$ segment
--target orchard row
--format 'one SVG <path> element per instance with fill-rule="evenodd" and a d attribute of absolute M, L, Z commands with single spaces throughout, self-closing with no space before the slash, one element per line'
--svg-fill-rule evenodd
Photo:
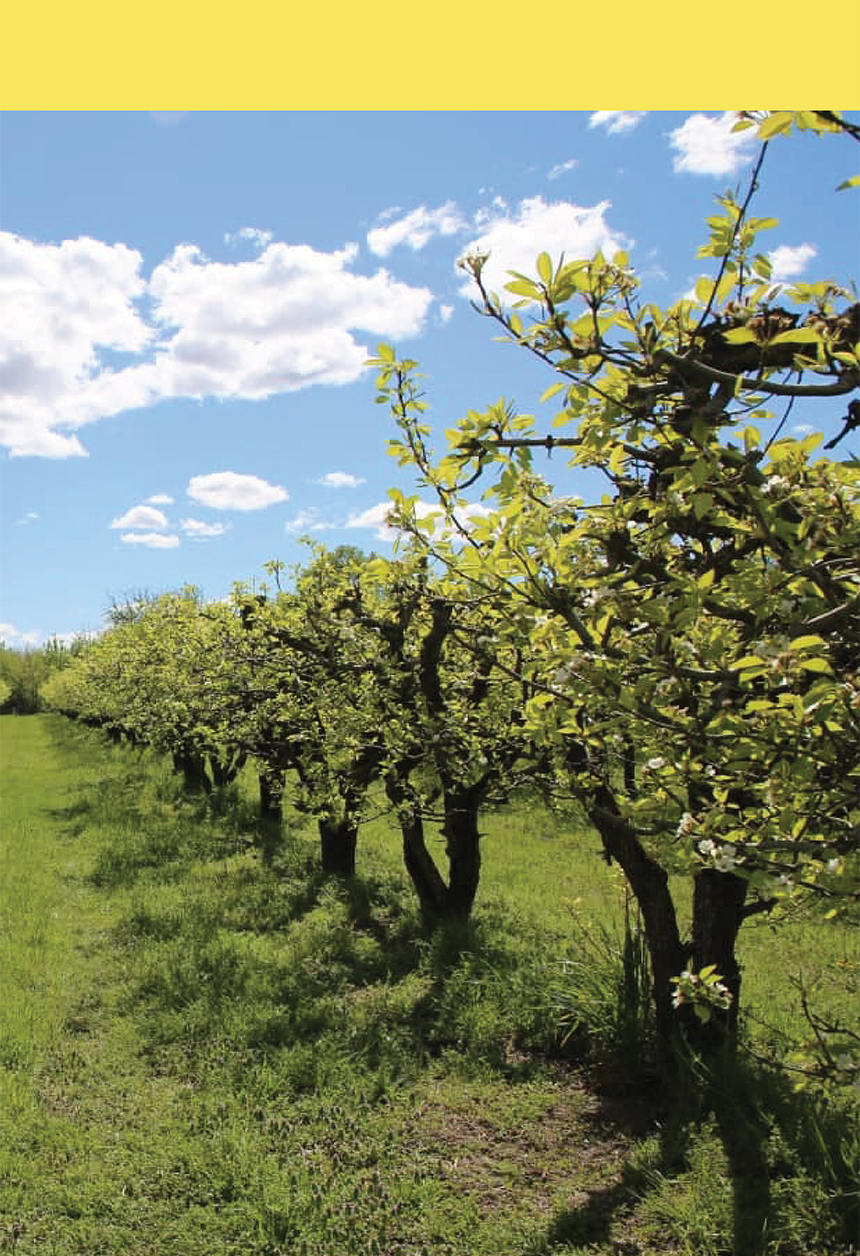
<path fill-rule="evenodd" d="M 750 216 L 770 141 L 799 128 L 843 140 L 860 136 L 834 113 L 782 113 L 752 119 L 764 141 L 744 196 L 724 195 L 697 256 L 714 260 L 715 276 L 665 310 L 643 300 L 627 255 L 555 263 L 541 253 L 535 278 L 514 274 L 504 299 L 484 288 L 482 256 L 465 259 L 482 311 L 508 338 L 545 364 L 552 380 L 542 399 L 559 398 L 550 432 L 503 402 L 460 419 L 441 458 L 434 455 L 416 364 L 382 344 L 372 364 L 399 431 L 392 451 L 437 497 L 435 518 L 393 493 L 393 516 L 409 542 L 392 561 L 319 548 L 291 584 L 256 594 L 238 588 L 229 603 L 205 606 L 189 592 L 134 606 L 47 689 L 54 706 L 169 753 L 191 789 L 218 789 L 250 758 L 260 771 L 262 811 L 276 823 L 286 779 L 319 826 L 322 864 L 333 874 L 352 874 L 360 822 L 382 797 L 400 826 L 406 866 L 429 924 L 469 916 L 480 879 L 480 808 L 523 787 L 581 807 L 599 837 L 605 859 L 620 865 L 641 912 L 651 960 L 658 1034 L 668 1070 L 680 1040 L 706 1051 L 732 1047 L 742 979 L 734 948 L 744 920 L 766 912 L 776 922 L 787 904 L 818 902 L 822 923 L 857 904 L 860 587 L 860 507 L 856 461 L 829 454 L 860 421 L 860 312 L 848 287 L 827 281 L 778 287 L 757 241 L 777 220 Z M 535 463 L 555 450 L 572 485 L 602 477 L 604 491 L 585 498 L 556 492 Z M 788 413 L 812 430 L 839 406 L 841 431 L 821 451 L 822 436 L 786 437 Z M 682 931 L 669 877 L 686 879 L 693 901 L 689 934 Z M 440 865 L 424 832 L 429 820 L 440 822 L 447 856 Z M 815 1035 L 820 1064 L 836 1069 L 824 1031 Z M 471 509 L 474 486 L 484 490 L 482 512 Z"/>

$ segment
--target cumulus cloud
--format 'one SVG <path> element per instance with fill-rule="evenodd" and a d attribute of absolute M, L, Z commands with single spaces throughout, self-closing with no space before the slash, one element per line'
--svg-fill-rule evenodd
<path fill-rule="evenodd" d="M 817 249 L 813 244 L 805 243 L 796 246 L 786 245 L 777 246 L 768 256 L 772 266 L 772 282 L 777 283 L 785 283 L 797 278 L 805 269 L 807 265 L 817 254 Z"/>
<path fill-rule="evenodd" d="M 578 164 L 577 159 L 571 159 L 564 162 L 553 165 L 546 176 L 550 180 L 554 180 L 558 178 L 563 174 L 575 168 Z"/>
<path fill-rule="evenodd" d="M 392 501 L 384 501 L 350 516 L 345 526 L 351 529 L 369 529 L 374 531 L 377 538 L 382 541 L 393 542 L 400 534 L 400 530 L 391 525 L 391 515 L 394 508 Z M 480 503 L 472 503 L 456 511 L 458 520 L 466 527 L 476 518 L 489 516 L 492 512 Z M 431 516 L 443 516 L 442 507 L 437 503 L 418 501 L 415 505 L 415 513 L 418 519 L 426 519 Z"/>
<path fill-rule="evenodd" d="M 334 471 L 325 474 L 313 482 L 327 488 L 354 488 L 366 482 L 365 479 L 346 472 Z"/>
<path fill-rule="evenodd" d="M 271 242 L 273 235 L 272 231 L 251 227 L 244 227 L 233 233 L 225 233 L 223 242 L 230 244 L 247 241 L 259 248 L 264 248 Z"/>
<path fill-rule="evenodd" d="M 363 371 L 368 349 L 354 339 L 351 329 L 360 328 L 397 339 L 418 333 L 433 297 L 431 292 L 394 281 L 384 269 L 369 277 L 350 271 L 358 250 L 354 244 L 332 253 L 321 253 L 308 246 L 274 243 L 253 260 L 230 265 L 210 261 L 194 245 L 182 245 L 154 271 L 149 285 L 162 327 L 175 330 L 163 363 L 163 384 L 172 395 L 261 398 L 319 383 L 342 384 L 356 379 Z"/>
<path fill-rule="evenodd" d="M 152 530 L 165 531 L 169 526 L 167 518 L 161 511 L 151 506 L 141 505 L 132 508 L 120 517 L 114 519 L 110 525 L 111 529 L 124 529 Z"/>
<path fill-rule="evenodd" d="M 327 530 L 337 526 L 320 519 L 319 511 L 314 506 L 299 511 L 296 515 L 285 523 L 284 528 L 287 533 L 293 534 Z"/>
<path fill-rule="evenodd" d="M 140 253 L 122 244 L 111 245 L 85 238 L 46 245 L 0 231 L 0 305 L 16 312 L 0 331 L 0 442 L 15 456 L 69 457 L 87 452 L 74 432 L 89 422 L 173 397 L 260 399 L 318 384 L 347 384 L 362 375 L 369 352 L 359 334 L 402 340 L 421 331 L 433 298 L 431 291 L 396 281 L 383 268 L 370 275 L 356 273 L 357 244 L 326 253 L 307 246 L 268 242 L 251 260 L 227 263 L 212 262 L 193 244 L 180 245 L 144 279 Z M 132 360 L 118 363 L 104 354 L 114 351 Z"/>
<path fill-rule="evenodd" d="M 76 437 L 56 432 L 56 426 L 73 426 L 88 413 L 89 398 L 101 373 L 99 353 L 102 348 L 140 354 L 152 343 L 154 332 L 136 308 L 145 291 L 140 254 L 122 244 L 109 245 L 85 237 L 56 244 L 38 244 L 7 232 L 0 232 L 0 305 L 16 314 L 4 321 L 0 336 L 0 377 L 3 389 L 0 404 L 0 440 L 14 454 L 63 458 L 86 452 Z M 106 371 L 106 384 L 115 373 Z"/>
<path fill-rule="evenodd" d="M 38 630 L 21 630 L 11 623 L 0 623 L 0 641 L 9 646 L 20 647 L 35 645 L 41 641 L 43 634 Z"/>
<path fill-rule="evenodd" d="M 161 493 L 151 495 L 151 496 L 145 499 L 146 504 L 155 505 L 171 505 L 174 501 L 173 497 L 167 494 Z"/>
<path fill-rule="evenodd" d="M 601 127 L 605 128 L 608 134 L 624 134 L 634 129 L 646 114 L 646 111 L 629 111 L 603 110 L 594 112 L 589 116 L 589 128 Z"/>
<path fill-rule="evenodd" d="M 684 123 L 669 134 L 670 145 L 676 151 L 672 166 L 676 173 L 689 173 L 701 175 L 722 175 L 734 173 L 744 165 L 757 142 L 756 132 L 754 128 L 734 133 L 732 129 L 738 119 L 737 111 L 727 111 L 718 116 L 696 113 L 687 118 Z"/>
<path fill-rule="evenodd" d="M 493 209 L 481 211 L 475 219 L 482 233 L 468 245 L 463 255 L 479 252 L 490 255 L 483 272 L 487 289 L 504 296 L 504 286 L 509 280 L 508 271 L 514 270 L 533 275 L 538 254 L 546 250 L 556 263 L 563 253 L 567 261 L 591 257 L 600 249 L 610 257 L 619 249 L 628 248 L 632 242 L 621 233 L 611 228 L 604 217 L 611 204 L 606 200 L 588 208 L 563 201 L 546 203 L 539 195 L 522 201 L 514 212 L 496 203 Z M 461 289 L 463 295 L 474 297 L 474 288 L 470 279 Z"/>
<path fill-rule="evenodd" d="M 367 235 L 367 245 L 376 256 L 385 257 L 397 246 L 405 244 L 414 251 L 421 249 L 435 236 L 446 236 L 455 234 L 466 227 L 466 221 L 455 203 L 450 200 L 436 209 L 428 209 L 422 205 L 401 218 L 370 230 Z"/>
<path fill-rule="evenodd" d="M 177 547 L 180 543 L 180 538 L 174 534 L 135 532 L 121 534 L 120 539 L 122 543 L 158 549 L 168 549 Z"/>
<path fill-rule="evenodd" d="M 229 529 L 229 525 L 222 523 L 208 523 L 188 517 L 180 522 L 181 530 L 193 539 L 203 540 L 224 535 Z"/>
<path fill-rule="evenodd" d="M 289 495 L 283 486 L 273 485 L 257 476 L 238 474 L 230 470 L 191 477 L 187 489 L 188 497 L 199 504 L 221 510 L 251 511 L 262 509 L 277 503 L 288 500 Z"/>

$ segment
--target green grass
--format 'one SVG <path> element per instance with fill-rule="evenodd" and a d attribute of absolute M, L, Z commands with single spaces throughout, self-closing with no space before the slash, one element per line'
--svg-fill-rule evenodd
<path fill-rule="evenodd" d="M 742 1169 L 765 1163 L 770 1176 L 769 1254 L 799 1256 L 852 1252 L 851 1127 L 840 1102 L 797 1096 L 761 1072 L 740 1074 L 730 1083 L 743 1097 L 743 1138 L 717 1129 L 706 1117 L 671 1146 L 657 1124 L 645 1069 L 630 1069 L 631 1046 L 617 1040 L 629 1018 L 623 947 L 623 890 L 596 853 L 596 842 L 539 808 L 510 808 L 487 817 L 482 886 L 474 922 L 427 939 L 401 868 L 397 838 L 382 817 L 362 830 L 356 882 L 336 887 L 318 876 L 314 835 L 288 820 L 284 849 L 269 867 L 256 855 L 249 799 L 232 797 L 215 808 L 185 801 L 162 764 L 48 717 L 2 718 L 3 997 L 0 1024 L 4 1130 L 0 1159 L 0 1249 L 51 1256 L 374 1256 L 521 1256 L 692 1253 L 721 1256 L 762 1218 L 737 1184 Z M 756 927 L 744 956 L 749 990 L 786 989 L 785 956 L 825 966 L 851 942 L 805 918 L 775 931 Z M 786 1013 L 779 1032 L 795 1032 L 795 1013 Z M 583 1024 L 562 1046 L 574 1012 Z"/>

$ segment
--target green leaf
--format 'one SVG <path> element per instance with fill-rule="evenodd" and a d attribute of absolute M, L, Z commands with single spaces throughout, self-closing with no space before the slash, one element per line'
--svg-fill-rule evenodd
<path fill-rule="evenodd" d="M 555 395 L 565 387 L 564 382 L 557 382 L 546 389 L 541 395 L 539 400 L 542 403 Z"/>
<path fill-rule="evenodd" d="M 763 140 L 768 140 L 780 134 L 790 134 L 792 122 L 790 111 L 775 111 L 766 119 L 762 122 L 759 128 L 759 137 Z"/>
<path fill-rule="evenodd" d="M 726 342 L 731 344 L 756 343 L 757 339 L 753 331 L 746 327 L 738 327 L 723 333 L 723 338 Z"/>
<path fill-rule="evenodd" d="M 844 181 L 836 187 L 837 191 L 855 187 L 860 187 L 860 175 L 856 175 Z"/>
<path fill-rule="evenodd" d="M 615 475 L 619 475 L 623 468 L 626 457 L 627 456 L 622 445 L 614 445 L 610 454 L 608 466 L 611 474 Z"/>
<path fill-rule="evenodd" d="M 825 640 L 821 637 L 817 635 L 809 635 L 796 638 L 790 643 L 789 648 L 792 652 L 806 649 L 826 646 Z"/>
<path fill-rule="evenodd" d="M 712 494 L 707 492 L 697 492 L 692 495 L 692 503 L 695 516 L 699 521 L 706 516 L 711 509 L 714 503 L 714 499 Z"/>
<path fill-rule="evenodd" d="M 543 294 L 536 284 L 527 280 L 514 280 L 505 285 L 506 290 L 516 295 L 524 296 L 536 300 L 540 300 Z"/>
<path fill-rule="evenodd" d="M 832 670 L 829 663 L 823 658 L 819 656 L 801 660 L 800 665 L 802 669 L 815 673 L 831 673 Z"/>
<path fill-rule="evenodd" d="M 772 338 L 767 342 L 771 345 L 775 345 L 794 342 L 803 343 L 820 343 L 823 339 L 822 334 L 811 328 L 795 328 L 781 333 Z"/>
<path fill-rule="evenodd" d="M 704 276 L 697 281 L 695 287 L 695 292 L 697 300 L 706 305 L 710 299 L 714 289 L 713 281 L 708 277 Z"/>
<path fill-rule="evenodd" d="M 552 284 L 553 271 L 551 258 L 547 252 L 542 252 L 537 259 L 536 267 L 539 275 L 544 284 L 548 287 Z"/>

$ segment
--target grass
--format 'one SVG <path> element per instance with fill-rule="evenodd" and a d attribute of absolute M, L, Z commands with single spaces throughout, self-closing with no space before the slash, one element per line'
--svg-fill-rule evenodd
<path fill-rule="evenodd" d="M 361 831 L 358 878 L 347 887 L 328 884 L 317 874 L 315 840 L 296 821 L 288 822 L 284 849 L 269 867 L 254 852 L 252 809 L 239 795 L 214 808 L 185 801 L 162 764 L 47 717 L 4 717 L 0 725 L 3 777 L 2 1081 L 4 1130 L 0 1161 L 0 1249 L 50 1256 L 352 1256 L 522 1256 L 723 1255 L 761 1218 L 752 1200 L 738 1217 L 740 1159 L 744 1137 L 768 1169 L 767 1252 L 777 1256 L 852 1252 L 852 1128 L 837 1101 L 795 1096 L 759 1070 L 734 1079 L 748 1123 L 734 1141 L 705 1114 L 668 1161 L 645 1068 L 637 1091 L 619 1084 L 632 1047 L 618 1042 L 637 968 L 624 949 L 623 892 L 589 840 L 538 808 L 505 810 L 488 817 L 484 877 L 475 921 L 466 929 L 425 937 L 399 863 L 397 839 L 382 818 Z M 782 931 L 750 930 L 745 980 L 764 991 L 780 956 L 798 953 L 824 967 L 849 944 L 844 935 L 799 919 Z M 795 1033 L 794 1014 L 785 1014 L 779 1032 Z"/>

